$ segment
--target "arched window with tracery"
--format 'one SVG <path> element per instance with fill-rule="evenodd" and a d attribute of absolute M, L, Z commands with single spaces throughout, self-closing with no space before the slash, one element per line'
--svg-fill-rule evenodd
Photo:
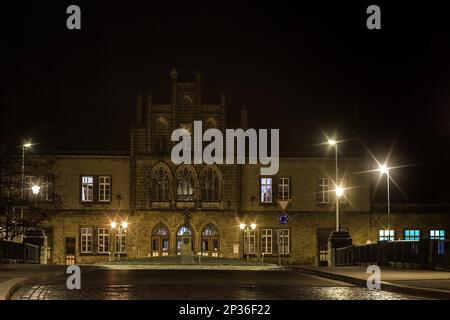
<path fill-rule="evenodd" d="M 201 188 L 202 194 L 202 201 L 220 201 L 220 177 L 219 173 L 217 169 L 211 166 L 210 167 L 205 168 L 201 174 L 200 179 Z"/>
<path fill-rule="evenodd" d="M 219 254 L 219 232 L 215 225 L 211 224 L 207 224 L 204 228 L 202 232 L 201 239 L 201 245 L 202 255 L 211 256 L 216 256 L 216 258 Z"/>
<path fill-rule="evenodd" d="M 169 231 L 166 226 L 162 223 L 159 223 L 153 228 L 151 238 L 152 238 L 151 243 L 151 255 L 154 256 L 167 256 L 169 252 Z"/>
<path fill-rule="evenodd" d="M 195 173 L 192 168 L 186 166 L 181 169 L 177 174 L 177 200 L 182 201 L 193 201 L 195 198 Z"/>
<path fill-rule="evenodd" d="M 183 239 L 186 241 L 190 241 L 191 245 L 191 249 L 193 252 L 194 248 L 194 245 L 193 247 L 194 241 L 192 228 L 188 225 L 184 225 L 180 227 L 177 232 L 177 251 L 178 255 L 181 251 L 181 248 Z"/>
<path fill-rule="evenodd" d="M 170 197 L 170 175 L 168 169 L 162 166 L 154 171 L 151 178 L 151 195 L 152 201 L 169 201 Z"/>

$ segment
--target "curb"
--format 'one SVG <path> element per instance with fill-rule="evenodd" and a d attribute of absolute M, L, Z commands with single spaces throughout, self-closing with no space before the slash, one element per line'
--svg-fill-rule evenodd
<path fill-rule="evenodd" d="M 0 288 L 6 291 L 5 293 L 0 293 L 0 300 L 10 300 L 12 295 L 20 288 L 33 282 L 45 281 L 46 280 L 55 277 L 66 275 L 66 269 L 61 271 L 55 272 L 57 271 L 51 273 L 27 278 L 22 277 L 12 278 L 1 283 L 0 284 Z M 89 272 L 95 270 L 95 268 L 89 268 L 84 270 L 84 272 Z M 1 288 L 5 286 L 7 288 Z"/>
<path fill-rule="evenodd" d="M 425 288 L 406 285 L 399 284 L 395 284 L 390 282 L 381 281 L 381 290 L 397 293 L 399 293 L 420 296 L 435 299 L 450 300 L 450 291 L 446 290 L 439 289 Z M 315 275 L 322 277 L 344 282 L 353 284 L 362 287 L 367 287 L 367 283 L 366 280 L 343 275 L 319 270 L 316 270 L 304 267 L 291 267 L 291 270 L 304 273 Z"/>
<path fill-rule="evenodd" d="M 255 266 L 221 265 L 137 265 L 139 264 L 131 265 L 115 265 L 99 264 L 95 266 L 105 269 L 120 270 L 226 270 L 249 271 L 264 271 L 281 270 L 282 268 L 278 266 L 274 265 L 264 266 Z"/>

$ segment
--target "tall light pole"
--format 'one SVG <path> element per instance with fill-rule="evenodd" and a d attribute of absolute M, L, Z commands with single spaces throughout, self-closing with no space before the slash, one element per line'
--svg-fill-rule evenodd
<path fill-rule="evenodd" d="M 340 232 L 339 221 L 339 200 L 343 190 L 339 185 L 338 180 L 338 143 L 336 140 L 330 139 L 329 138 L 328 143 L 329 145 L 334 147 L 335 149 L 335 171 L 336 179 L 335 177 L 336 193 L 336 232 Z M 342 190 L 339 190 L 340 194 L 340 196 L 338 196 L 338 192 L 338 188 Z"/>
<path fill-rule="evenodd" d="M 256 228 L 256 224 L 254 223 L 253 222 L 250 226 L 243 223 L 240 224 L 240 229 L 244 231 L 244 235 L 247 235 L 247 261 L 249 260 L 250 242 L 250 228 L 253 230 L 257 229 Z M 245 242 L 245 238 L 244 236 L 244 240 Z"/>
<path fill-rule="evenodd" d="M 27 148 L 31 148 L 32 144 L 28 142 L 22 145 L 22 162 L 21 171 L 22 175 L 21 180 L 21 198 L 22 202 L 21 207 L 21 231 L 20 238 L 23 242 L 24 225 L 23 201 L 24 199 L 24 190 L 25 170 L 25 149 Z M 34 189 L 33 192 L 34 194 Z"/>
<path fill-rule="evenodd" d="M 383 165 L 380 165 L 378 171 L 382 172 L 380 173 L 382 174 L 386 174 L 387 184 L 387 216 L 388 224 L 387 222 L 388 227 L 388 231 L 390 234 L 390 176 L 389 169 L 385 164 L 381 164 Z"/>

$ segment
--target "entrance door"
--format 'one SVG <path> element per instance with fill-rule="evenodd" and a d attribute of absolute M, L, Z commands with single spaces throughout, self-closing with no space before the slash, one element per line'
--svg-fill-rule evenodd
<path fill-rule="evenodd" d="M 318 265 L 321 266 L 328 266 L 328 239 L 333 229 L 329 228 L 323 228 L 321 229 L 317 229 L 317 245 Z"/>
<path fill-rule="evenodd" d="M 76 238 L 72 237 L 70 237 L 65 238 L 65 264 L 68 265 L 74 265 L 75 263 L 75 254 L 76 242 Z"/>

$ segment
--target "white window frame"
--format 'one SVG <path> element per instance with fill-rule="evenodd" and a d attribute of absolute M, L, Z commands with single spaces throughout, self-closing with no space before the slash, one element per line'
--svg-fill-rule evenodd
<path fill-rule="evenodd" d="M 379 242 L 384 241 L 394 241 L 395 239 L 395 230 L 390 229 L 380 229 L 378 233 L 378 240 Z"/>
<path fill-rule="evenodd" d="M 81 179 L 81 201 L 84 202 L 93 202 L 94 200 L 94 177 L 92 176 L 82 176 Z M 85 191 L 86 189 L 86 193 L 85 195 Z"/>
<path fill-rule="evenodd" d="M 125 254 L 126 252 L 126 248 L 127 244 L 126 233 L 122 230 L 120 233 L 118 229 L 116 232 L 115 239 L 115 253 L 118 254 Z"/>
<path fill-rule="evenodd" d="M 98 228 L 98 253 L 109 253 L 110 247 L 110 232 L 109 228 Z"/>
<path fill-rule="evenodd" d="M 91 227 L 82 227 L 80 231 L 80 252 L 83 253 L 92 253 L 92 248 L 93 232 L 93 228 Z"/>
<path fill-rule="evenodd" d="M 272 254 L 273 241 L 272 233 L 272 229 L 262 229 L 260 230 L 261 244 L 261 253 L 266 255 L 267 254 Z"/>
<path fill-rule="evenodd" d="M 318 193 L 318 202 L 321 204 L 328 204 L 330 201 L 330 195 L 329 197 L 330 189 L 330 178 L 324 177 L 319 177 L 318 180 L 318 187 L 317 185 Z"/>
<path fill-rule="evenodd" d="M 287 200 L 291 199 L 290 188 L 290 178 L 288 177 L 279 177 L 278 179 L 277 196 L 279 200 Z M 285 195 L 286 193 L 287 195 L 287 196 Z"/>
<path fill-rule="evenodd" d="M 290 243 L 290 229 L 279 229 L 278 232 L 279 239 L 278 240 L 278 253 L 280 254 L 289 255 L 290 253 L 289 247 Z"/>
<path fill-rule="evenodd" d="M 245 255 L 250 254 L 255 254 L 256 250 L 256 230 L 252 230 L 246 231 L 244 229 L 244 249 L 243 251 Z"/>
<path fill-rule="evenodd" d="M 99 176 L 99 202 L 110 202 L 111 200 L 111 176 Z"/>
<path fill-rule="evenodd" d="M 441 240 L 441 241 L 446 239 L 446 230 L 444 229 L 430 229 L 429 232 L 429 239 L 432 240 Z M 437 232 L 437 236 L 436 234 Z M 443 236 L 442 234 L 443 232 Z"/>
<path fill-rule="evenodd" d="M 273 201 L 273 179 L 270 177 L 261 177 L 260 180 L 260 199 L 261 203 L 272 203 Z"/>

